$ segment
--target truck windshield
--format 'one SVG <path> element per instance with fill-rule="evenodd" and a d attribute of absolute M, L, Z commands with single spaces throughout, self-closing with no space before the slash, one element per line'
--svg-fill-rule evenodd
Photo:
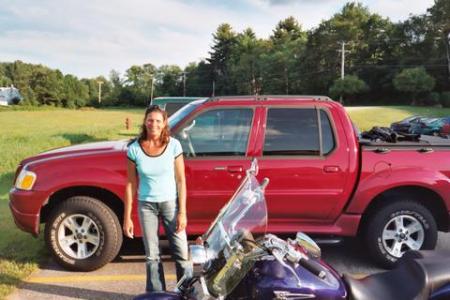
<path fill-rule="evenodd" d="M 206 98 L 202 99 L 191 102 L 187 104 L 181 108 L 169 117 L 169 120 L 168 120 L 170 128 L 174 128 L 178 123 L 179 121 L 183 119 L 189 114 L 193 111 L 199 106 L 207 100 Z"/>

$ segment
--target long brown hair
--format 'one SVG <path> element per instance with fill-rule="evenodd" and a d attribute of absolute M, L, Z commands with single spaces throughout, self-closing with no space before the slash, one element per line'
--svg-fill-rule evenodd
<path fill-rule="evenodd" d="M 143 123 L 141 126 L 141 131 L 138 138 L 138 142 L 140 143 L 147 139 L 147 129 L 145 123 L 146 119 L 149 114 L 153 112 L 156 112 L 160 113 L 163 117 L 163 121 L 165 125 L 163 129 L 162 130 L 160 137 L 160 141 L 162 145 L 165 145 L 169 143 L 170 133 L 170 129 L 167 120 L 168 120 L 168 116 L 166 111 L 162 109 L 157 105 L 152 105 L 146 109 L 143 121 Z"/>

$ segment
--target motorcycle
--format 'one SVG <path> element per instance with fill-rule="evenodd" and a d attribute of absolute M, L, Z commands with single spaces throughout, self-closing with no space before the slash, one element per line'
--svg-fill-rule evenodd
<path fill-rule="evenodd" d="M 395 269 L 359 279 L 346 275 L 341 276 L 334 269 L 321 259 L 321 251 L 317 244 L 304 233 L 297 233 L 296 238 L 284 240 L 272 234 L 266 233 L 268 217 L 264 191 L 269 181 L 266 177 L 260 185 L 256 177 L 258 169 L 256 160 L 254 160 L 243 181 L 228 203 L 224 206 L 205 234 L 200 237 L 195 245 L 190 245 L 190 253 L 193 264 L 193 275 L 181 278 L 174 292 L 151 292 L 137 296 L 135 300 L 173 300 L 190 299 L 194 300 L 227 299 L 382 299 L 430 299 L 437 300 L 450 299 L 450 255 L 433 251 L 418 251 L 406 253 Z"/>

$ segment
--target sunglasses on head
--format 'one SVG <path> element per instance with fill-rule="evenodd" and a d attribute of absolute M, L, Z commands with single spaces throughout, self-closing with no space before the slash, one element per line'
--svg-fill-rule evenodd
<path fill-rule="evenodd" d="M 163 111 L 165 110 L 160 107 L 161 106 L 155 105 L 151 105 L 147 107 L 146 111 L 152 111 L 156 110 Z"/>

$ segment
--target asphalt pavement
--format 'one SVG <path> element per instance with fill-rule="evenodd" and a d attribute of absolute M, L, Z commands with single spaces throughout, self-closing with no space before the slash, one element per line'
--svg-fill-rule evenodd
<path fill-rule="evenodd" d="M 23 282 L 19 288 L 6 299 L 10 300 L 39 299 L 45 300 L 60 299 L 84 299 L 88 300 L 99 299 L 131 299 L 145 290 L 145 263 L 139 240 L 126 244 L 118 258 L 101 269 L 91 272 L 72 272 L 64 270 L 51 260 Z M 340 273 L 349 273 L 358 277 L 373 273 L 383 271 L 371 262 L 363 246 L 355 239 L 348 239 L 339 245 L 322 247 L 323 253 L 322 257 Z M 166 280 L 168 289 L 173 289 L 176 283 L 174 264 L 168 255 L 163 255 Z M 450 233 L 440 234 L 437 249 L 450 251 Z M 164 245 L 163 249 L 168 249 Z"/>

